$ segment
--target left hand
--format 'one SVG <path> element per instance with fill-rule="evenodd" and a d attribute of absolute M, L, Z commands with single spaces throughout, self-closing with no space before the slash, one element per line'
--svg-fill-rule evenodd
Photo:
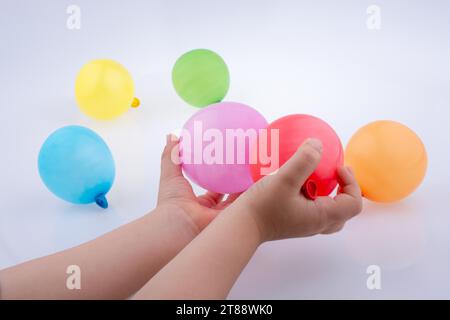
<path fill-rule="evenodd" d="M 198 233 L 206 227 L 221 211 L 238 198 L 240 194 L 231 194 L 224 201 L 224 195 L 213 192 L 208 192 L 200 196 L 196 196 L 189 181 L 183 176 L 180 164 L 175 162 L 173 157 L 178 157 L 178 149 L 179 139 L 172 135 L 167 135 L 166 140 L 166 145 L 162 154 L 161 161 L 161 173 L 158 200 L 158 207 L 165 208 L 169 212 L 178 211 L 192 222 L 194 226 L 197 230 L 193 230 Z"/>

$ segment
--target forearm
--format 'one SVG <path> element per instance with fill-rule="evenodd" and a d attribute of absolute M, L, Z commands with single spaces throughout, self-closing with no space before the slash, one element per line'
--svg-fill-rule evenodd
<path fill-rule="evenodd" d="M 251 215 L 233 205 L 224 211 L 199 235 L 136 294 L 134 298 L 139 299 L 224 299 L 227 295 L 243 269 L 247 264 L 261 242 L 260 233 Z"/>
<path fill-rule="evenodd" d="M 0 297 L 4 299 L 120 299 L 129 297 L 141 287 L 183 248 L 187 244 L 192 240 L 196 233 L 195 229 L 185 217 L 174 209 L 166 208 L 156 210 L 150 214 L 119 228 L 85 244 L 48 256 L 30 261 L 4 270 L 0 272 Z M 65 272 L 70 264 L 79 266 L 81 273 L 81 290 L 69 290 L 65 284 L 69 275 Z"/>

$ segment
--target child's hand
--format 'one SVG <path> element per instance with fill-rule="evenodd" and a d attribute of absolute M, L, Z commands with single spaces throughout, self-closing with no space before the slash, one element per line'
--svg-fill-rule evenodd
<path fill-rule="evenodd" d="M 238 207 L 238 211 L 247 212 L 253 217 L 259 229 L 262 241 L 294 237 L 300 237 L 337 232 L 343 227 L 344 223 L 362 210 L 362 203 L 361 192 L 351 170 L 347 167 L 338 168 L 338 173 L 340 188 L 336 197 L 320 197 L 313 201 L 306 198 L 300 191 L 300 187 L 313 172 L 320 161 L 322 149 L 322 143 L 316 139 L 309 139 L 299 148 L 295 155 L 280 168 L 276 174 L 267 176 L 256 183 L 240 197 L 233 206 Z"/>
<path fill-rule="evenodd" d="M 230 195 L 223 201 L 224 195 L 212 192 L 208 192 L 201 196 L 196 196 L 189 182 L 182 174 L 181 166 L 173 161 L 174 154 L 178 154 L 178 147 L 179 139 L 172 135 L 168 135 L 165 148 L 162 155 L 161 164 L 161 173 L 158 200 L 158 207 L 163 207 L 168 209 L 164 211 L 172 213 L 180 213 L 188 218 L 193 224 L 194 228 L 194 232 L 198 233 L 206 227 L 217 215 L 220 211 L 224 209 L 237 198 L 240 194 L 234 194 Z"/>

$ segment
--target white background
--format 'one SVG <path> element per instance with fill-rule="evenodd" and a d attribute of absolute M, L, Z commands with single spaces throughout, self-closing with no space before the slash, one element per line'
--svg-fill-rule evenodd
<path fill-rule="evenodd" d="M 230 293 L 231 298 L 450 298 L 450 211 L 448 207 L 449 186 L 450 98 L 450 1 L 376 1 L 381 8 L 382 28 L 378 31 L 368 30 L 366 9 L 373 2 L 364 0 L 354 1 L 206 1 L 10 1 L 0 3 L 0 268 L 5 267 L 80 244 L 141 216 L 154 208 L 157 191 L 160 153 L 167 133 L 181 126 L 197 110 L 180 101 L 171 85 L 171 68 L 178 56 L 193 48 L 209 48 L 219 53 L 228 64 L 231 75 L 231 87 L 226 99 L 248 104 L 259 110 L 269 122 L 289 113 L 308 113 L 322 118 L 333 126 L 345 145 L 353 132 L 370 121 L 381 119 L 397 120 L 409 126 L 424 140 L 429 156 L 429 167 L 424 184 L 411 196 L 398 204 L 384 205 L 366 202 L 364 212 L 348 224 L 342 232 L 335 235 L 273 242 L 262 245 Z M 110 146 L 116 160 L 117 178 L 109 196 L 110 208 L 106 211 L 93 206 L 73 206 L 54 197 L 40 181 L 36 163 L 40 146 L 48 135 L 57 128 L 71 124 L 84 125 L 98 132 Z M 75 103 L 73 88 L 76 74 L 83 64 L 94 58 L 113 58 L 124 64 L 133 75 L 142 106 L 113 122 L 96 122 L 80 113 Z M 382 272 L 382 290 L 371 291 L 366 288 L 366 268 L 372 264 L 380 265 Z M 81 30 L 68 30 L 66 9 L 72 3 L 81 7 Z"/>

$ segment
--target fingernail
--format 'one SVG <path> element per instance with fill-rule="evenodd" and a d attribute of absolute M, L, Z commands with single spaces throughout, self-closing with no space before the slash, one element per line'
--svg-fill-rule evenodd
<path fill-rule="evenodd" d="M 172 136 L 171 134 L 167 134 L 166 137 L 166 144 L 169 144 L 171 142 Z"/>
<path fill-rule="evenodd" d="M 305 142 L 308 144 L 319 152 L 322 152 L 322 147 L 323 149 L 322 143 L 319 139 L 311 138 L 310 138 Z"/>

